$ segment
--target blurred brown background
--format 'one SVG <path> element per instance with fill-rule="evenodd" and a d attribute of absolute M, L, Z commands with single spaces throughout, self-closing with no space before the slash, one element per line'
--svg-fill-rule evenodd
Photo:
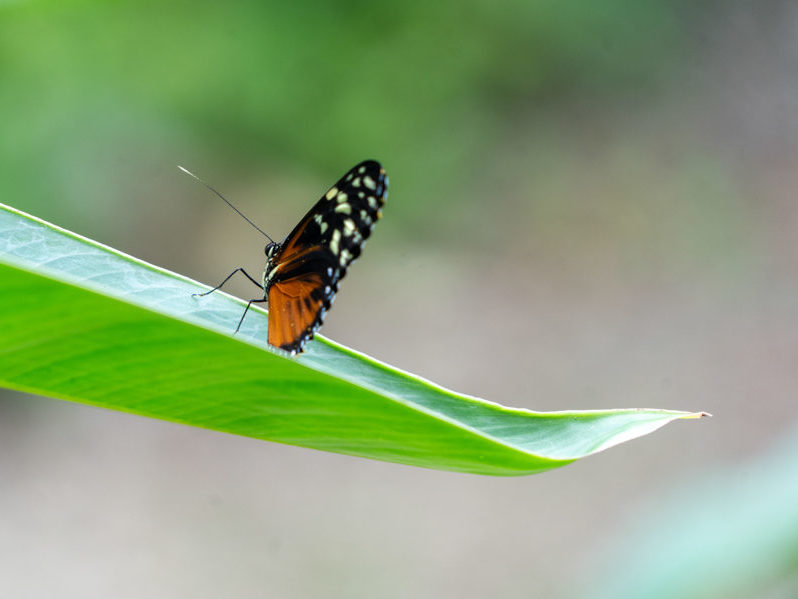
<path fill-rule="evenodd" d="M 490 2 L 235 2 L 0 2 L 0 183 L 2 201 L 158 265 L 213 284 L 237 266 L 262 270 L 264 240 L 223 204 L 175 168 L 180 163 L 209 181 L 274 237 L 282 237 L 335 179 L 364 157 L 382 160 L 392 181 L 389 203 L 363 257 L 347 277 L 323 334 L 445 386 L 509 405 L 539 410 L 653 407 L 713 412 L 713 420 L 677 423 L 648 437 L 546 475 L 506 480 L 430 471 L 277 445 L 9 392 L 0 394 L 0 595 L 11 597 L 503 597 L 588 597 L 597 568 L 622 568 L 607 548 L 621 541 L 631 516 L 675 486 L 755 458 L 796 427 L 798 212 L 798 5 L 790 2 Z M 242 284 L 232 290 L 248 298 L 253 291 Z"/>

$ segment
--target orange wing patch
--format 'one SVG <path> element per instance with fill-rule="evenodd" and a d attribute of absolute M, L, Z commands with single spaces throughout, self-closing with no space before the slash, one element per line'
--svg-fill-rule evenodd
<path fill-rule="evenodd" d="M 280 250 L 279 256 L 280 260 L 292 260 L 314 248 L 303 247 L 300 242 L 302 236 L 308 225 L 313 220 L 307 215 L 289 236 Z"/>
<path fill-rule="evenodd" d="M 323 288 L 324 283 L 321 277 L 315 274 L 306 275 L 281 282 L 275 282 L 269 290 L 268 299 L 269 310 L 268 337 L 269 344 L 293 353 L 300 351 L 305 341 L 311 338 L 320 325 L 325 312 Z"/>

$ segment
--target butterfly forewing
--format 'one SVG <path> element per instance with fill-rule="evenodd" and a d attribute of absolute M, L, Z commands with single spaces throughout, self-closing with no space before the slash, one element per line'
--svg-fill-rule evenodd
<path fill-rule="evenodd" d="M 267 265 L 264 284 L 269 306 L 269 343 L 292 353 L 302 350 L 304 344 L 318 329 L 338 290 L 338 282 L 345 276 L 347 268 L 360 254 L 364 243 L 381 214 L 381 209 L 387 197 L 388 176 L 377 161 L 365 161 L 354 167 L 326 192 L 273 253 Z"/>

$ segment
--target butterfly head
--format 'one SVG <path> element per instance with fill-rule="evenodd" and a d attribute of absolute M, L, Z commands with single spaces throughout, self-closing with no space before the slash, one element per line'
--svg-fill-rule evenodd
<path fill-rule="evenodd" d="M 277 250 L 279 246 L 279 244 L 275 242 L 269 242 L 265 247 L 265 253 L 268 260 L 271 260 L 273 256 Z"/>

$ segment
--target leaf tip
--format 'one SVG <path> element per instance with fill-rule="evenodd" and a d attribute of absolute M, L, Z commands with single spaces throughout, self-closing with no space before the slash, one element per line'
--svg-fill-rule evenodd
<path fill-rule="evenodd" d="M 710 413 L 702 411 L 703 412 L 697 412 L 687 413 L 681 418 L 688 419 L 692 419 L 711 418 L 713 415 Z"/>

